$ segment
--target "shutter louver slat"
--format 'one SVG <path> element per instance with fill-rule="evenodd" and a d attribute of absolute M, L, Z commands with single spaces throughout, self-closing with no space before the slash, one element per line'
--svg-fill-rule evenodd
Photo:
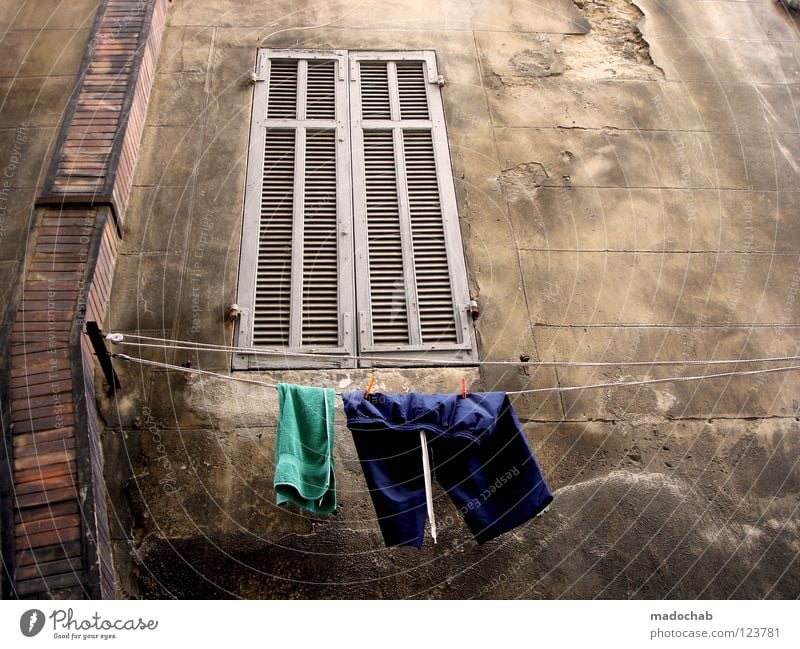
<path fill-rule="evenodd" d="M 305 173 L 302 305 L 302 345 L 337 346 L 339 341 L 338 324 L 338 262 L 336 180 L 336 140 L 334 130 L 308 131 L 306 140 Z"/>
<path fill-rule="evenodd" d="M 405 120 L 412 119 L 429 119 L 429 115 L 424 64 L 421 62 L 401 61 L 396 63 L 400 110 L 401 119 Z"/>
<path fill-rule="evenodd" d="M 290 129 L 281 130 L 273 129 L 266 133 L 259 223 L 255 301 L 253 317 L 254 325 L 253 346 L 286 346 L 289 340 L 289 323 L 291 292 L 291 258 L 293 223 L 293 188 L 295 148 L 295 131 Z"/>
<path fill-rule="evenodd" d="M 269 86 L 269 96 L 267 118 L 276 118 L 295 119 L 297 110 L 298 62 L 294 60 L 282 59 L 273 59 L 271 63 Z"/>
<path fill-rule="evenodd" d="M 433 140 L 430 131 L 416 131 L 406 130 L 403 134 L 404 150 L 416 280 L 416 287 L 422 340 L 423 344 L 459 342 L 455 319 L 442 213 L 436 169 Z"/>
<path fill-rule="evenodd" d="M 378 345 L 385 344 L 406 345 L 409 341 L 400 219 L 392 131 L 365 131 L 364 135 L 364 159 L 370 299 L 370 309 L 372 321 L 372 344 Z"/>
<path fill-rule="evenodd" d="M 378 61 L 361 61 L 360 66 L 361 106 L 363 119 L 391 119 L 389 80 L 386 62 Z"/>
<path fill-rule="evenodd" d="M 335 119 L 335 61 L 309 61 L 307 73 L 307 94 L 306 115 L 307 119 Z"/>

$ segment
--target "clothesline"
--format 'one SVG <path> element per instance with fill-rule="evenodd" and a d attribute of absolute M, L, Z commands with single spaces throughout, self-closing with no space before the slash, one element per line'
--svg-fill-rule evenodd
<path fill-rule="evenodd" d="M 789 371 L 800 370 L 800 365 L 735 371 L 700 375 L 656 378 L 627 381 L 606 382 L 574 386 L 553 386 L 510 391 L 505 392 L 510 395 L 552 392 L 564 392 L 593 389 L 630 387 L 671 382 L 684 382 L 708 379 L 745 376 Z M 125 354 L 113 353 L 112 357 L 120 360 L 192 374 L 210 376 L 221 379 L 246 383 L 272 388 L 277 388 L 277 384 L 259 381 L 241 376 L 237 374 L 223 374 L 205 370 L 129 356 Z M 336 395 L 341 395 L 343 391 L 336 391 Z"/>
<path fill-rule="evenodd" d="M 278 393 L 278 422 L 276 432 L 276 467 L 273 482 L 277 504 L 292 503 L 314 514 L 336 512 L 336 497 L 330 393 L 341 395 L 345 414 L 386 545 L 423 546 L 426 526 L 417 509 L 423 507 L 434 543 L 438 540 L 432 488 L 431 452 L 448 463 L 459 461 L 471 471 L 469 484 L 453 484 L 447 478 L 460 472 L 436 472 L 436 478 L 460 511 L 478 544 L 511 530 L 546 511 L 553 498 L 527 442 L 509 396 L 540 393 L 559 393 L 605 388 L 609 389 L 759 375 L 800 370 L 800 364 L 692 375 L 610 381 L 584 385 L 540 387 L 482 394 L 490 407 L 474 409 L 483 413 L 484 421 L 462 416 L 473 403 L 444 394 L 387 394 L 376 400 L 360 398 L 365 393 L 261 381 L 238 373 L 222 373 L 116 353 L 112 358 L 140 365 L 276 389 Z M 583 367 L 705 365 L 710 366 L 799 361 L 800 355 L 764 358 L 675 361 L 482 361 L 478 365 Z M 274 357 L 333 358 L 359 358 L 347 355 L 275 352 L 134 335 L 108 334 L 107 342 L 139 348 L 181 349 L 195 351 L 240 351 L 245 354 L 269 354 Z M 412 424 L 419 431 L 419 453 L 400 453 L 404 463 L 399 469 L 395 459 L 386 463 L 386 438 L 395 431 L 407 431 Z M 428 426 L 444 435 L 462 440 L 462 446 L 447 455 L 451 445 L 434 448 L 439 441 L 438 433 L 428 439 Z M 463 441 L 473 439 L 464 434 L 485 430 L 491 425 L 495 431 L 479 444 Z M 406 484 L 408 472 L 421 472 L 423 479 L 410 489 Z M 413 436 L 396 435 L 393 444 L 406 443 L 413 452 Z M 504 489 L 502 500 L 490 499 L 499 484 Z M 397 498 L 395 484 L 403 484 L 402 502 Z M 313 455 L 297 452 L 298 448 L 315 448 Z M 461 395 L 466 396 L 465 378 L 461 378 Z M 441 409 L 436 405 L 446 402 L 456 407 Z M 415 359 L 404 358 L 399 360 L 407 364 Z M 309 484 L 313 486 L 313 494 L 307 493 Z M 372 375 L 367 394 L 375 381 Z M 419 412 L 431 413 L 420 419 Z M 368 360 L 389 361 L 387 357 Z M 443 410 L 456 416 L 442 415 Z"/>
<path fill-rule="evenodd" d="M 426 358 L 380 356 L 374 357 L 328 353 L 299 352 L 241 347 L 129 334 L 110 333 L 105 336 L 112 344 L 145 348 L 197 351 L 215 351 L 277 357 L 362 360 L 405 363 L 420 361 L 427 365 L 453 366 L 452 361 Z M 618 366 L 721 365 L 766 363 L 796 361 L 800 360 L 800 354 L 790 356 L 709 360 L 688 359 L 684 360 L 653 360 L 631 361 L 622 360 L 600 361 L 516 360 L 485 360 L 468 364 L 472 366 L 500 366 L 504 365 L 552 367 L 607 367 Z M 125 338 L 155 341 L 151 343 L 130 341 Z"/>
<path fill-rule="evenodd" d="M 386 546 L 408 545 L 420 548 L 424 541 L 424 523 L 408 502 L 423 503 L 434 543 L 438 539 L 432 492 L 432 474 L 427 426 L 443 427 L 452 438 L 453 417 L 442 417 L 434 400 L 449 400 L 448 395 L 390 394 L 374 403 L 355 394 L 316 387 L 269 383 L 244 377 L 238 374 L 225 374 L 115 353 L 111 357 L 128 362 L 277 389 L 279 414 L 276 436 L 276 468 L 273 482 L 277 505 L 292 503 L 315 514 L 334 513 L 337 507 L 333 453 L 331 404 L 327 396 L 332 392 L 342 396 L 347 424 L 352 433 L 360 463 L 370 485 L 370 493 Z M 464 461 L 464 466 L 479 467 L 470 477 L 469 484 L 454 485 L 447 478 L 453 471 L 435 475 L 460 510 L 476 541 L 482 543 L 508 531 L 545 511 L 553 498 L 527 443 L 508 395 L 638 386 L 669 382 L 679 382 L 800 370 L 800 365 L 708 374 L 598 383 L 580 386 L 558 386 L 511 391 L 503 394 L 501 407 L 477 409 L 496 422 L 493 434 L 482 444 L 467 444 L 455 454 L 445 454 L 446 462 Z M 386 436 L 371 434 L 377 424 L 386 433 L 407 430 L 411 422 L 418 428 L 423 488 L 413 488 L 410 502 L 405 479 L 414 465 L 403 466 L 397 475 L 397 462 L 385 463 L 385 449 L 375 448 L 375 441 L 384 440 Z M 477 431 L 488 429 L 489 421 L 474 422 L 472 417 L 458 417 L 458 425 L 474 426 Z M 498 505 L 487 499 L 499 485 L 510 495 Z M 417 421 L 423 405 L 432 413 L 439 413 L 430 421 Z M 402 506 L 398 506 L 394 484 L 404 484 Z M 456 397 L 451 413 L 472 405 Z M 310 403 L 322 408 L 324 415 L 308 417 Z M 297 452 L 297 448 L 320 449 L 311 456 Z M 509 457 L 521 458 L 520 465 L 509 466 Z M 304 406 L 299 409 L 291 402 L 294 394 Z M 483 395 L 490 400 L 500 395 L 496 392 Z M 406 520 L 398 520 L 397 515 L 409 512 Z M 291 471 L 281 471 L 281 465 L 291 466 Z M 311 496 L 307 493 L 309 484 L 315 489 Z M 433 436 L 430 443 L 436 445 L 438 437 Z M 472 505 L 480 499 L 480 510 Z M 416 454 L 399 453 L 405 458 Z"/>

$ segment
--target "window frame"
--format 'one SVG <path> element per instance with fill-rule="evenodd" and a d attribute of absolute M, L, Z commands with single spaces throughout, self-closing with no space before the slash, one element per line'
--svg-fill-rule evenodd
<path fill-rule="evenodd" d="M 476 333 L 470 314 L 470 294 L 436 56 L 435 51 L 366 51 L 285 49 L 261 49 L 258 53 L 249 139 L 237 299 L 242 314 L 236 330 L 235 345 L 270 354 L 244 352 L 233 354 L 232 369 L 313 369 L 393 366 L 466 365 L 474 365 L 478 362 Z M 266 133 L 271 128 L 294 128 L 302 134 L 317 126 L 336 129 L 336 170 L 339 288 L 339 344 L 336 348 L 297 344 L 300 324 L 297 293 L 303 290 L 295 285 L 303 237 L 302 172 L 304 137 L 295 136 L 293 211 L 290 343 L 287 347 L 253 347 L 259 234 Z M 365 127 L 392 131 L 403 235 L 404 285 L 408 304 L 415 305 L 417 284 L 408 262 L 414 254 L 410 238 L 410 217 L 401 137 L 405 130 L 430 130 L 434 157 L 455 329 L 459 342 L 422 343 L 418 313 L 413 308 L 408 318 L 410 343 L 406 344 L 373 345 L 369 276 L 360 269 L 368 268 L 366 190 L 363 134 Z M 387 61 L 387 69 L 393 69 L 398 61 L 422 61 L 424 68 L 429 120 L 400 120 L 396 78 L 391 97 L 392 120 L 362 120 L 361 111 L 360 61 Z M 304 81 L 303 60 L 335 60 L 336 113 L 334 123 L 302 119 Z M 267 118 L 270 64 L 273 59 L 298 59 L 296 119 Z M 324 354 L 309 359 L 301 354 Z"/>

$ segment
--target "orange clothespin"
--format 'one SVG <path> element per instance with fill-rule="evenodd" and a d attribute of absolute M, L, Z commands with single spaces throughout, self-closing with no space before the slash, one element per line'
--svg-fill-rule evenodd
<path fill-rule="evenodd" d="M 369 382 L 364 394 L 364 398 L 366 398 L 371 392 L 375 382 L 375 378 L 373 374 L 372 376 L 371 374 Z"/>
<path fill-rule="evenodd" d="M 461 378 L 461 397 L 462 399 L 466 399 L 467 395 L 467 385 L 466 380 L 465 378 Z"/>

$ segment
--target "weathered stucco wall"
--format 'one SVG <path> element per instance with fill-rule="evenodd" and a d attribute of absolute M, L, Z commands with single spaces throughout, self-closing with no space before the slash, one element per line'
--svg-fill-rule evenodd
<path fill-rule="evenodd" d="M 4 311 L 11 298 L 32 215 L 37 189 L 42 187 L 62 115 L 74 85 L 97 5 L 97 0 L 80 0 L 55 6 L 21 0 L 6 0 L 0 7 L 0 159 L 0 303 Z"/>
<path fill-rule="evenodd" d="M 798 326 L 800 131 L 798 117 L 800 37 L 796 21 L 772 1 L 708 2 L 640 0 L 635 7 L 624 0 L 339 1 L 324 3 L 287 1 L 181 0 L 172 3 L 114 284 L 108 330 L 224 344 L 232 337 L 224 308 L 234 300 L 252 87 L 246 84 L 259 47 L 370 49 L 435 49 L 446 84 L 443 94 L 471 285 L 482 309 L 477 323 L 482 359 L 586 360 L 723 359 L 797 354 Z M 257 387 L 122 364 L 123 393 L 101 405 L 120 596 L 361 597 L 796 597 L 800 593 L 798 499 L 800 494 L 798 377 L 794 373 L 521 396 L 514 403 L 557 498 L 547 515 L 480 548 L 472 542 L 445 493 L 435 494 L 442 538 L 422 551 L 384 548 L 349 434 L 338 412 L 337 455 L 341 513 L 319 520 L 276 508 L 271 485 L 276 408 L 274 391 Z M 466 372 L 472 389 L 514 390 L 718 371 L 693 366 L 518 369 L 487 366 Z M 382 371 L 377 374 L 381 390 L 455 391 L 464 370 Z M 125 352 L 222 372 L 230 366 L 227 355 L 147 348 Z M 366 371 L 265 374 L 261 377 L 346 387 L 365 385 Z"/>

